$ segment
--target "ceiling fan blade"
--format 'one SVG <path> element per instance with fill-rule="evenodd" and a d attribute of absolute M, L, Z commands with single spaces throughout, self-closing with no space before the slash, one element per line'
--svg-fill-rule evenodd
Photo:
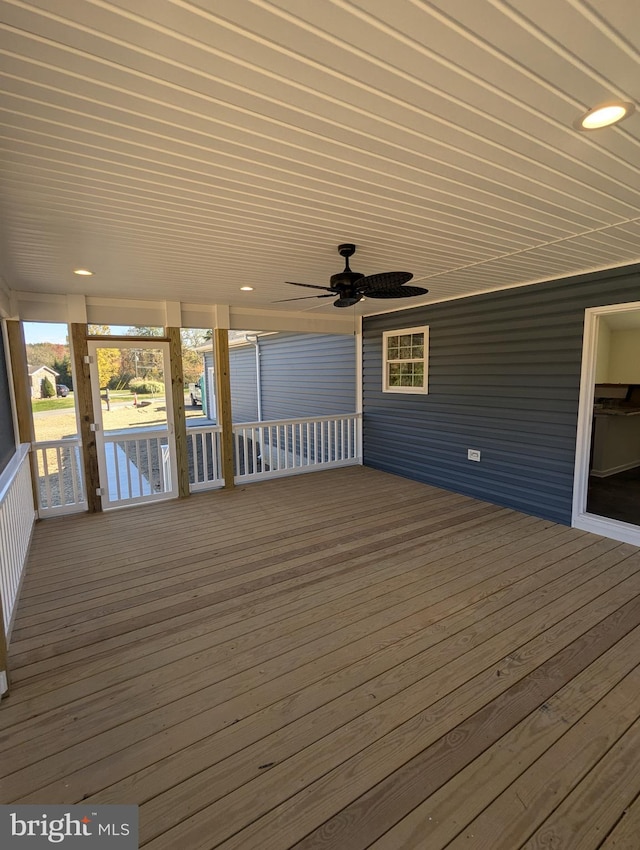
<path fill-rule="evenodd" d="M 307 284 L 287 281 L 284 282 L 290 285 L 294 285 L 309 288 L 319 289 L 327 291 L 334 292 L 334 290 L 332 290 L 328 287 Z"/>
<path fill-rule="evenodd" d="M 396 287 L 406 283 L 413 278 L 413 274 L 408 272 L 395 271 L 393 272 L 385 272 L 366 276 L 357 282 L 357 286 L 360 290 L 366 288 L 367 292 L 372 289 L 382 288 L 391 286 Z"/>
<path fill-rule="evenodd" d="M 321 295 L 309 296 L 304 296 L 295 298 L 285 299 L 279 299 L 270 303 L 280 303 L 299 300 L 304 300 L 322 298 L 334 297 L 335 293 L 331 292 L 331 293 Z"/>
<path fill-rule="evenodd" d="M 364 295 L 368 298 L 389 299 L 415 297 L 422 295 L 427 294 L 429 290 L 422 287 L 412 286 L 398 286 L 396 287 L 391 287 L 369 290 L 365 290 Z"/>

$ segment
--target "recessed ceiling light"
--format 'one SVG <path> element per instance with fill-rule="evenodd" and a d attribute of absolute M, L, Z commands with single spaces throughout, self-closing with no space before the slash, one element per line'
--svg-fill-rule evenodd
<path fill-rule="evenodd" d="M 74 270 L 74 274 L 84 276 L 92 276 L 93 272 L 89 270 L 80 268 L 81 269 L 76 269 Z"/>
<path fill-rule="evenodd" d="M 239 288 L 242 290 L 240 291 L 253 291 L 254 289 L 253 287 L 249 286 L 243 286 Z"/>
<path fill-rule="evenodd" d="M 619 101 L 612 101 L 592 108 L 584 115 L 579 119 L 576 125 L 578 129 L 585 130 L 597 129 L 609 126 L 618 122 L 629 116 L 633 112 L 635 107 L 632 103 Z"/>

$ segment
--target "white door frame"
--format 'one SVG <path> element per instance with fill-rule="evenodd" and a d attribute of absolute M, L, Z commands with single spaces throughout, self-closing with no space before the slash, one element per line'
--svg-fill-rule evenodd
<path fill-rule="evenodd" d="M 572 515 L 572 526 L 607 537 L 640 546 L 640 527 L 627 523 L 593 514 L 587 513 L 587 500 L 595 382 L 598 333 L 601 316 L 640 310 L 640 302 L 626 303 L 586 309 L 585 318 L 576 447 Z"/>
<path fill-rule="evenodd" d="M 170 343 L 149 337 L 142 340 L 138 338 L 127 340 L 88 340 L 88 351 L 90 359 L 90 374 L 96 436 L 96 443 L 102 505 L 104 510 L 169 499 L 178 497 L 178 480 L 170 365 Z M 170 481 L 170 489 L 157 492 L 141 493 L 132 496 L 130 492 L 133 488 L 129 486 L 129 495 L 112 501 L 110 494 L 109 479 L 103 423 L 101 392 L 99 382 L 97 360 L 97 352 L 99 348 L 136 349 L 149 348 L 163 351 L 164 380 L 167 426 L 153 430 L 163 432 L 162 437 L 166 436 L 169 449 Z M 140 439 L 144 440 L 144 432 L 140 432 Z M 125 466 L 130 463 L 125 457 Z"/>

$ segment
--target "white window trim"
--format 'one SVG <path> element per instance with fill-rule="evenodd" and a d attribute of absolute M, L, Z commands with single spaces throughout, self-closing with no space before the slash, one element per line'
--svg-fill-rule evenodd
<path fill-rule="evenodd" d="M 428 373 L 429 351 L 429 326 L 421 326 L 419 327 L 396 329 L 383 332 L 382 361 L 382 391 L 386 393 L 419 394 L 428 394 Z M 404 386 L 394 387 L 388 385 L 388 341 L 389 337 L 394 337 L 406 334 L 414 334 L 416 333 L 422 333 L 424 337 L 423 357 L 422 361 L 424 365 L 424 386 L 420 387 L 408 387 Z"/>

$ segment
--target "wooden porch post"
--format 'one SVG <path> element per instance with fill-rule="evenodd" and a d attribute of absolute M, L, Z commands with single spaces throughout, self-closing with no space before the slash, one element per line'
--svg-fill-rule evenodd
<path fill-rule="evenodd" d="M 35 439 L 31 403 L 31 394 L 23 326 L 20 321 L 8 320 L 6 324 L 14 394 L 18 427 L 18 439 L 20 443 L 27 443 L 31 446 Z M 34 506 L 38 510 L 38 498 L 39 478 L 34 454 L 30 451 L 30 465 Z"/>
<path fill-rule="evenodd" d="M 215 377 L 217 405 L 217 422 L 221 427 L 222 472 L 225 482 L 225 489 L 234 488 L 234 456 L 230 377 L 228 330 L 223 328 L 214 328 Z"/>
<path fill-rule="evenodd" d="M 89 365 L 84 358 L 88 358 L 87 327 L 85 323 L 72 323 L 70 327 L 73 356 L 73 373 L 74 389 L 78 412 L 87 504 L 88 512 L 93 513 L 102 511 L 102 505 L 98 490 L 100 486 L 97 450 L 95 432 L 89 427 L 94 424 L 94 416 L 91 389 Z"/>
<path fill-rule="evenodd" d="M 174 431 L 178 477 L 178 494 L 181 499 L 190 496 L 188 461 L 187 434 L 184 405 L 184 381 L 182 365 L 182 351 L 180 329 L 176 327 L 166 327 L 165 331 L 169 340 L 170 352 L 170 368 L 174 421 Z"/>

